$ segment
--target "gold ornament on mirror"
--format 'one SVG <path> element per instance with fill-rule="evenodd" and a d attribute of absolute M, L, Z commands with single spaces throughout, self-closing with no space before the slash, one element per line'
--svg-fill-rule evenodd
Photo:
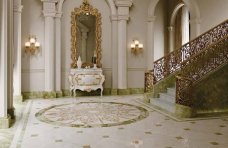
<path fill-rule="evenodd" d="M 102 34 L 101 27 L 101 15 L 98 11 L 98 9 L 94 8 L 89 4 L 88 0 L 84 0 L 82 4 L 79 8 L 74 8 L 74 9 L 71 13 L 71 60 L 72 58 L 71 68 L 76 68 L 77 66 L 77 57 L 80 55 L 77 55 L 77 49 L 78 51 L 76 44 L 77 46 L 77 24 L 76 17 L 80 15 L 81 14 L 83 14 L 95 16 L 96 20 L 95 18 L 95 41 L 96 47 L 95 45 L 96 59 L 96 63 L 97 67 L 101 67 L 101 32 Z M 90 62 L 86 61 L 81 65 L 86 65 L 89 63 L 90 65 Z"/>

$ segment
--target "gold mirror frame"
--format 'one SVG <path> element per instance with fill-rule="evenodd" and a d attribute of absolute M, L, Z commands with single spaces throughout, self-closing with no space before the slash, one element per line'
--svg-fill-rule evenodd
<path fill-rule="evenodd" d="M 90 15 L 94 15 L 96 18 L 96 28 L 95 32 L 96 36 L 95 40 L 96 46 L 95 51 L 96 49 L 96 61 L 97 67 L 101 67 L 101 32 L 102 34 L 101 27 L 101 15 L 98 11 L 98 9 L 94 8 L 89 4 L 87 0 L 84 0 L 82 5 L 78 8 L 74 8 L 74 9 L 71 14 L 71 60 L 72 58 L 71 68 L 76 68 L 77 66 L 77 49 L 76 45 L 77 41 L 76 37 L 77 25 L 76 17 L 81 14 L 84 14 L 89 13 Z M 87 63 L 89 63 L 89 65 L 93 64 L 85 60 L 84 66 Z"/>

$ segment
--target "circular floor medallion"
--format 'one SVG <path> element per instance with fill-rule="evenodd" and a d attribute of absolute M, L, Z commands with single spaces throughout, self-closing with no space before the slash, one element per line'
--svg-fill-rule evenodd
<path fill-rule="evenodd" d="M 75 127 L 107 127 L 127 124 L 132 123 L 145 118 L 149 115 L 149 112 L 145 109 L 141 107 L 130 104 L 123 103 L 109 102 L 82 102 L 78 103 L 72 104 L 67 104 L 57 105 L 51 106 L 40 111 L 35 115 L 38 119 L 44 122 L 56 125 Z"/>

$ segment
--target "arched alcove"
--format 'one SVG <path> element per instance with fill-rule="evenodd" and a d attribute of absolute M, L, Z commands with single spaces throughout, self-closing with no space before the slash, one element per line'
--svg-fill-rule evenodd
<path fill-rule="evenodd" d="M 168 32 L 167 28 L 168 24 L 169 23 L 167 19 L 168 15 L 168 6 L 166 0 L 161 0 L 157 3 L 154 14 L 156 17 L 156 19 L 154 23 L 154 60 L 156 60 L 162 57 L 167 54 L 168 46 Z"/>
<path fill-rule="evenodd" d="M 112 83 L 111 78 L 112 80 L 112 70 L 110 70 L 112 67 L 112 61 L 109 60 L 113 58 L 112 49 L 111 45 L 113 44 L 112 29 L 114 27 L 110 18 L 111 18 L 116 15 L 116 8 L 114 2 L 111 0 L 99 1 L 101 0 L 89 0 L 89 2 L 94 8 L 98 9 L 101 13 L 101 25 L 102 31 L 101 39 L 102 37 L 101 44 L 102 52 L 101 56 L 101 60 L 103 72 L 105 75 L 106 79 L 104 87 L 107 88 L 111 88 Z M 59 0 L 57 8 L 59 13 L 62 13 L 61 24 L 61 30 L 62 28 L 61 35 L 61 40 L 62 60 L 61 65 L 64 70 L 62 73 L 62 85 L 63 89 L 68 89 L 69 85 L 68 84 L 67 76 L 69 72 L 71 60 L 71 53 L 70 55 L 71 47 L 71 28 L 70 30 L 71 23 L 70 19 L 71 13 L 73 9 L 78 7 L 82 4 L 83 0 L 78 1 L 68 0 Z"/>
<path fill-rule="evenodd" d="M 110 9 L 110 14 L 115 15 L 116 15 L 116 8 L 114 3 L 113 0 L 105 0 L 108 5 Z M 58 12 L 62 12 L 62 7 L 64 2 L 68 0 L 59 0 L 58 5 Z"/>
<path fill-rule="evenodd" d="M 147 37 L 148 43 L 148 54 L 147 65 L 148 69 L 152 69 L 153 68 L 153 64 L 150 63 L 155 60 L 156 60 L 155 54 L 155 50 L 156 50 L 154 46 L 155 40 L 154 41 L 155 29 L 155 24 L 158 18 L 155 13 L 156 7 L 160 0 L 151 0 L 149 5 L 148 8 L 148 39 Z M 183 2 L 188 9 L 190 14 L 190 18 L 191 30 L 190 35 L 191 39 L 199 35 L 200 33 L 200 13 L 199 8 L 195 0 L 183 0 Z"/>

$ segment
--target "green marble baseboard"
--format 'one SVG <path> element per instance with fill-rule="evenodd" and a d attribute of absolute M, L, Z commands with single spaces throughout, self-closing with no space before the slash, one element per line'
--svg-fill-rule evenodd
<path fill-rule="evenodd" d="M 6 118 L 0 118 L 0 129 L 5 129 L 10 127 L 11 119 L 11 117 L 9 116 Z"/>
<path fill-rule="evenodd" d="M 111 94 L 109 95 L 118 95 L 118 89 L 111 89 Z"/>
<path fill-rule="evenodd" d="M 144 92 L 144 88 L 130 88 L 126 89 L 117 89 L 117 95 L 124 95 L 137 94 L 143 94 Z"/>
<path fill-rule="evenodd" d="M 43 98 L 48 99 L 52 98 L 56 98 L 56 92 L 54 91 L 44 91 L 43 94 Z"/>
<path fill-rule="evenodd" d="M 196 113 L 194 109 L 187 106 L 179 105 L 181 104 L 176 104 L 175 107 L 175 115 L 180 118 L 191 118 L 196 116 Z"/>
<path fill-rule="evenodd" d="M 130 93 L 130 89 L 118 89 L 117 91 L 118 95 L 129 95 Z"/>
<path fill-rule="evenodd" d="M 144 88 L 129 88 L 130 90 L 130 94 L 144 94 Z"/>
<path fill-rule="evenodd" d="M 41 98 L 43 98 L 43 92 L 42 91 L 38 91 L 36 92 L 22 92 L 23 100 L 23 101 L 27 99 Z"/>
<path fill-rule="evenodd" d="M 22 101 L 26 100 L 26 99 L 43 98 L 47 99 L 50 98 L 56 98 L 73 96 L 73 92 L 70 92 L 70 90 L 63 90 L 61 91 L 56 91 L 58 92 L 53 91 L 49 92 L 42 91 L 36 92 L 22 92 Z M 103 95 L 122 95 L 139 94 L 143 94 L 144 92 L 144 88 L 136 88 L 122 89 L 118 89 L 104 88 L 103 93 Z M 100 96 L 100 89 L 97 89 L 99 90 L 89 92 L 77 90 L 77 96 Z"/>
<path fill-rule="evenodd" d="M 60 98 L 63 97 L 63 92 L 61 91 L 57 91 L 56 94 L 56 98 Z"/>

